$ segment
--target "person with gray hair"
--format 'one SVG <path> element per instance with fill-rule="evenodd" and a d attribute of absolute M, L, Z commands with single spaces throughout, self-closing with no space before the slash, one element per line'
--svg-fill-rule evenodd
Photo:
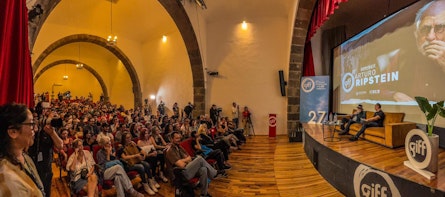
<path fill-rule="evenodd" d="M 414 33 L 416 40 L 416 42 L 419 52 L 425 56 L 441 65 L 443 71 L 445 72 L 445 6 L 445 0 L 435 0 L 437 1 L 432 1 L 424 6 L 417 12 L 415 20 L 416 31 Z"/>
<path fill-rule="evenodd" d="M 443 82 L 443 76 L 445 73 L 445 0 L 435 0 L 424 4 L 416 13 L 413 23 L 413 33 L 411 37 L 414 43 L 405 43 L 410 46 L 406 48 L 400 53 L 398 65 L 399 73 L 406 73 L 399 76 L 398 87 L 389 91 L 396 102 L 415 102 L 414 96 L 421 95 L 431 100 L 436 101 L 444 100 L 445 92 L 437 90 Z"/>

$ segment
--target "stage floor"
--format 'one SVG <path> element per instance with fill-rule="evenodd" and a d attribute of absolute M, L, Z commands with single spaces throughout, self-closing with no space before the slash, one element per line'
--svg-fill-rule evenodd
<path fill-rule="evenodd" d="M 322 125 L 313 125 L 305 124 L 304 127 L 307 135 L 326 147 L 343 155 L 355 161 L 390 174 L 428 187 L 437 189 L 445 192 L 445 149 L 439 149 L 439 158 L 438 171 L 434 180 L 428 180 L 403 164 L 404 161 L 408 160 L 404 147 L 393 149 L 389 148 L 361 139 L 354 142 L 349 141 L 350 135 L 338 136 L 338 132 L 335 132 L 335 137 L 340 137 L 340 141 L 332 142 L 328 142 L 323 139 L 322 129 Z"/>

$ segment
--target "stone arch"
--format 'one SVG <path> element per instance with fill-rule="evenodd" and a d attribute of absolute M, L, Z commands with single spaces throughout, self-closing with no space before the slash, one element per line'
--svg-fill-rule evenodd
<path fill-rule="evenodd" d="M 195 108 L 193 113 L 198 115 L 205 114 L 205 109 L 206 103 L 205 98 L 206 92 L 205 87 L 203 66 L 201 54 L 196 35 L 191 22 L 181 2 L 180 1 L 164 0 L 158 0 L 160 3 L 166 10 L 172 18 L 180 32 L 186 46 L 187 51 L 192 71 L 194 100 L 193 101 Z"/>
<path fill-rule="evenodd" d="M 311 17 L 316 0 L 299 0 L 297 7 L 292 36 L 290 57 L 289 60 L 288 92 L 287 96 L 288 100 L 287 115 L 287 131 L 295 130 L 296 126 L 299 121 L 300 85 L 300 81 L 302 74 L 302 67 L 304 52 L 304 46 Z M 194 103 L 198 114 L 204 114 L 205 104 L 205 96 L 206 92 L 204 86 L 204 76 L 201 56 L 197 40 L 191 23 L 180 1 L 168 0 L 158 0 L 170 15 L 175 22 L 184 40 L 188 52 L 192 70 L 193 80 Z M 38 33 L 45 20 L 50 13 L 61 0 L 37 0 L 46 7 L 43 8 L 50 11 L 44 13 L 40 20 L 36 22 L 35 26 L 30 25 L 30 45 L 33 46 Z"/>
<path fill-rule="evenodd" d="M 299 108 L 300 110 L 300 86 L 302 74 L 303 67 L 304 47 L 307 35 L 308 27 L 310 23 L 311 17 L 316 0 L 300 0 L 297 9 L 294 24 L 292 36 L 290 57 L 289 60 L 288 92 L 287 96 L 288 100 L 287 115 L 287 129 L 288 133 L 296 130 L 300 117 Z"/>
<path fill-rule="evenodd" d="M 71 60 L 67 59 L 65 60 L 61 60 L 53 62 L 44 67 L 36 74 L 35 75 L 33 80 L 35 84 L 36 82 L 42 74 L 53 67 L 54 67 L 61 64 L 71 64 L 75 65 L 76 64 L 81 63 L 85 66 L 83 68 L 90 72 L 98 81 L 101 87 L 105 101 L 108 101 L 109 97 L 107 88 L 105 83 L 103 79 L 96 70 L 95 70 L 90 66 L 84 63 L 75 60 Z"/>
<path fill-rule="evenodd" d="M 158 0 L 159 2 L 166 10 L 172 18 L 180 32 L 184 40 L 191 65 L 193 85 L 193 102 L 195 106 L 194 114 L 204 114 L 206 105 L 205 98 L 206 91 L 205 90 L 204 74 L 201 55 L 197 39 L 193 27 L 185 10 L 180 1 L 170 0 Z M 48 10 L 36 21 L 32 23 L 29 23 L 30 45 L 32 50 L 38 34 L 46 19 L 50 14 L 52 10 L 56 7 L 60 0 L 36 0 L 43 6 L 44 10 Z M 135 95 L 135 106 L 142 106 L 142 96 L 140 84 L 136 74 L 129 71 L 133 84 L 133 91 Z M 43 60 L 38 58 L 33 67 L 34 73 Z M 49 46 L 47 49 L 53 48 L 56 46 Z M 41 56 L 47 51 L 45 49 Z M 123 63 L 126 67 L 129 65 Z M 122 58 L 121 62 L 125 62 Z M 105 43 L 104 47 L 107 46 Z M 125 59 L 129 61 L 128 58 Z M 49 54 L 46 54 L 45 57 Z"/>
<path fill-rule="evenodd" d="M 65 45 L 76 42 L 86 42 L 94 44 L 104 48 L 109 51 L 113 54 L 122 62 L 128 73 L 130 77 L 132 84 L 132 88 L 134 96 L 134 107 L 142 106 L 142 93 L 139 79 L 133 65 L 130 60 L 117 46 L 113 45 L 108 45 L 107 40 L 103 38 L 94 35 L 82 34 L 74 34 L 76 35 L 71 35 L 58 40 L 47 47 L 40 55 L 35 62 L 33 66 L 33 73 L 35 73 L 40 66 L 40 65 L 45 59 L 47 57 L 54 51 L 59 48 Z"/>

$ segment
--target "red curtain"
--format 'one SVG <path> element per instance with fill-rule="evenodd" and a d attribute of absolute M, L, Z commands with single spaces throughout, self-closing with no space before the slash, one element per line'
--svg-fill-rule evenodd
<path fill-rule="evenodd" d="M 10 102 L 22 103 L 28 105 L 28 107 L 34 107 L 33 92 L 33 77 L 28 40 L 28 16 L 26 4 L 26 0 L 0 0 L 0 105 Z"/>
<path fill-rule="evenodd" d="M 305 47 L 304 51 L 303 70 L 303 76 L 314 76 L 315 74 L 312 54 L 311 43 L 310 41 L 312 37 L 316 32 L 316 30 L 322 26 L 324 22 L 328 20 L 330 15 L 334 14 L 335 9 L 339 8 L 339 4 L 343 2 L 347 2 L 347 0 L 318 0 L 314 8 L 311 19 L 310 25 L 308 29 L 308 33 L 306 39 Z"/>
<path fill-rule="evenodd" d="M 313 59 L 311 43 L 310 41 L 305 43 L 304 55 L 303 64 L 303 76 L 315 76 L 315 73 Z"/>

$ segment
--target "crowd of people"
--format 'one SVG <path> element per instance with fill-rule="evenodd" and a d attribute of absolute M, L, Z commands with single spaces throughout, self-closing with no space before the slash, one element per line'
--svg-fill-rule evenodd
<path fill-rule="evenodd" d="M 215 178 L 228 176 L 226 171 L 232 168 L 229 159 L 230 152 L 241 149 L 241 145 L 247 142 L 242 130 L 238 128 L 234 122 L 227 117 L 212 117 L 208 115 L 199 115 L 195 119 L 190 115 L 193 105 L 189 104 L 185 114 L 181 116 L 178 111 L 176 103 L 172 116 L 165 115 L 165 111 L 153 115 L 143 108 L 129 109 L 106 102 L 93 102 L 89 99 L 80 98 L 76 100 L 55 100 L 48 105 L 40 102 L 32 109 L 20 104 L 6 104 L 0 108 L 0 141 L 6 145 L 0 148 L 0 172 L 6 176 L 18 174 L 12 182 L 0 182 L 0 186 L 8 189 L 0 191 L 0 196 L 8 196 L 14 192 L 18 191 L 17 195 L 22 194 L 26 196 L 50 196 L 52 175 L 51 164 L 54 157 L 53 153 L 57 152 L 60 165 L 69 172 L 69 188 L 74 195 L 82 191 L 89 196 L 97 196 L 99 192 L 97 185 L 101 184 L 103 180 L 114 180 L 117 196 L 144 196 L 134 188 L 127 173 L 131 171 L 136 171 L 142 179 L 143 190 L 150 195 L 155 195 L 161 186 L 157 181 L 168 182 L 173 178 L 172 167 L 184 168 L 183 176 L 189 179 L 196 177 L 200 177 L 201 196 L 211 196 L 207 191 L 209 181 Z M 193 139 L 193 158 L 179 144 L 189 138 Z M 205 161 L 210 158 L 217 160 L 217 165 L 212 166 Z M 99 151 L 92 153 L 97 147 L 101 147 Z"/>

